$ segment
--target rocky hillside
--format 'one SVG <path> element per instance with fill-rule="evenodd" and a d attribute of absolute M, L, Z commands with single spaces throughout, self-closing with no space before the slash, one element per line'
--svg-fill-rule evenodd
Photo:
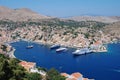
<path fill-rule="evenodd" d="M 108 25 L 103 28 L 104 33 L 107 34 L 108 34 L 112 37 L 114 37 L 120 40 L 120 22 L 115 22 L 115 23 Z"/>
<path fill-rule="evenodd" d="M 114 16 L 110 17 L 106 16 L 75 16 L 77 17 L 66 18 L 68 19 L 78 21 L 95 21 L 107 23 L 111 23 L 120 21 L 120 17 L 118 16 Z"/>
<path fill-rule="evenodd" d="M 9 20 L 16 21 L 22 21 L 35 20 L 46 19 L 50 19 L 54 17 L 50 17 L 43 15 L 39 14 L 31 10 L 26 8 L 16 9 L 11 9 L 6 7 L 0 6 L 0 20 L 7 20 L 5 19 Z M 73 17 L 61 19 L 60 20 L 64 21 L 69 20 L 79 21 L 77 22 L 81 21 L 94 21 L 106 23 L 111 23 L 120 21 L 120 17 L 116 16 L 109 17 L 107 16 L 75 16 L 77 17 Z"/>
<path fill-rule="evenodd" d="M 32 11 L 31 10 L 26 8 L 18 9 L 11 9 L 6 7 L 0 6 L 0 20 L 4 20 L 8 19 L 14 21 L 25 21 L 29 20 L 33 19 L 31 20 L 36 19 L 45 19 L 50 18 L 50 17 L 42 15 Z"/>
<path fill-rule="evenodd" d="M 120 18 L 118 17 L 88 17 L 84 18 L 84 15 L 81 20 L 81 21 L 70 20 L 66 19 L 54 18 L 49 17 L 38 14 L 28 9 L 15 9 L 15 10 L 4 7 L 0 7 L 0 40 L 1 42 L 5 42 L 12 41 L 20 39 L 25 39 L 43 43 L 54 44 L 61 44 L 67 46 L 83 47 L 87 47 L 92 44 L 96 43 L 97 41 L 100 43 L 106 43 L 112 41 L 114 41 L 114 39 L 120 39 L 120 34 L 119 36 L 120 28 L 120 23 L 118 22 Z M 109 22 L 110 23 L 107 23 L 105 22 Z M 113 22 L 115 23 L 111 23 L 111 22 Z M 87 20 L 84 20 L 85 19 Z"/>
<path fill-rule="evenodd" d="M 2 42 L 15 41 L 21 39 L 25 39 L 29 40 L 46 44 L 60 44 L 65 46 L 78 47 L 87 47 L 92 44 L 96 42 L 97 41 L 103 42 L 107 42 L 110 40 L 108 39 L 106 40 L 107 36 L 106 36 L 102 33 L 99 32 L 106 24 L 98 22 L 88 21 L 90 22 L 84 21 L 80 22 L 68 21 L 61 21 L 58 19 L 54 19 L 49 21 L 46 20 L 41 22 L 36 22 L 28 21 L 22 22 L 4 21 L 0 21 L 0 41 Z M 105 40 L 104 38 L 105 36 Z M 76 26 L 73 26 L 74 25 Z M 102 35 L 104 36 L 101 36 Z"/>

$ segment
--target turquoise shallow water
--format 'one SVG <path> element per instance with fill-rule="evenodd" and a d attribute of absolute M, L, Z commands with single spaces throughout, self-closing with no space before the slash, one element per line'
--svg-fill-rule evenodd
<path fill-rule="evenodd" d="M 37 66 L 45 67 L 45 68 L 49 69 L 54 67 L 55 68 L 61 72 L 66 72 L 70 74 L 74 72 L 79 72 L 83 74 L 85 76 L 83 77 L 94 78 L 96 80 L 120 80 L 120 44 L 109 44 L 108 47 L 108 52 L 106 53 L 94 53 L 86 55 L 78 56 L 76 57 L 72 55 L 72 52 L 76 49 L 70 48 L 69 48 L 67 52 L 56 53 L 56 51 L 55 50 L 51 50 L 50 51 L 49 46 L 36 44 L 37 43 L 31 43 L 35 46 L 31 49 L 26 49 L 27 43 L 28 42 L 22 41 L 18 42 L 17 42 L 10 44 L 16 49 L 15 54 L 15 56 L 19 59 L 29 61 L 36 62 L 37 64 Z"/>

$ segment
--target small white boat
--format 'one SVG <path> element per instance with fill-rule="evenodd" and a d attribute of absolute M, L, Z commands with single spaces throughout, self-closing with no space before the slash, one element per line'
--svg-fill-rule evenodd
<path fill-rule="evenodd" d="M 60 44 L 55 44 L 51 46 L 50 49 L 56 49 L 60 47 Z"/>
<path fill-rule="evenodd" d="M 30 45 L 25 48 L 29 49 L 33 48 L 33 45 Z"/>
<path fill-rule="evenodd" d="M 92 53 L 93 51 L 88 49 L 87 51 L 86 49 L 86 55 L 88 53 Z"/>
<path fill-rule="evenodd" d="M 64 47 L 56 49 L 56 52 L 60 52 L 65 51 L 68 49 L 66 48 L 62 48 Z"/>
<path fill-rule="evenodd" d="M 29 43 L 31 42 L 29 40 L 28 42 L 28 46 L 27 44 L 26 49 L 30 49 L 33 48 L 33 45 Z"/>
<path fill-rule="evenodd" d="M 77 55 L 81 55 L 86 54 L 84 50 L 80 49 L 75 51 L 71 54 Z"/>
<path fill-rule="evenodd" d="M 76 51 L 72 52 L 72 54 L 77 55 L 82 55 L 90 53 L 92 53 L 92 50 L 91 50 L 87 48 L 82 48 L 84 49 L 77 49 Z"/>
<path fill-rule="evenodd" d="M 77 50 L 72 53 L 79 53 L 80 51 L 78 48 Z"/>

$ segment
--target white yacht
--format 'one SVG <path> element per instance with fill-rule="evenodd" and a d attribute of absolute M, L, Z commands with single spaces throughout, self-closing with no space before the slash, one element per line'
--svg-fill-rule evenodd
<path fill-rule="evenodd" d="M 60 52 L 65 51 L 68 49 L 66 48 L 61 47 L 61 48 L 56 49 L 56 52 Z"/>
<path fill-rule="evenodd" d="M 92 52 L 93 51 L 87 48 L 82 48 L 84 49 L 77 49 L 76 51 L 72 52 L 72 54 L 77 55 L 82 55 L 87 54 Z"/>
<path fill-rule="evenodd" d="M 30 49 L 33 48 L 33 44 L 32 46 L 28 40 L 28 46 L 27 44 L 26 49 Z"/>
<path fill-rule="evenodd" d="M 30 45 L 25 47 L 28 49 L 34 48 L 33 47 L 33 45 Z"/>
<path fill-rule="evenodd" d="M 50 49 L 56 49 L 60 47 L 60 44 L 55 44 L 51 46 Z"/>

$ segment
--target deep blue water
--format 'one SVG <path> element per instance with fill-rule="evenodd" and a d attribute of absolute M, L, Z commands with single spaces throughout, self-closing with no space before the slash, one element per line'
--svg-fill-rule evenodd
<path fill-rule="evenodd" d="M 86 55 L 78 56 L 76 57 L 72 55 L 72 52 L 76 49 L 69 48 L 67 52 L 57 53 L 56 54 L 55 50 L 51 50 L 50 51 L 49 46 L 42 45 L 34 43 L 31 43 L 35 46 L 31 49 L 26 49 L 27 43 L 28 42 L 22 41 L 18 42 L 17 42 L 10 44 L 16 49 L 15 54 L 15 56 L 19 59 L 29 61 L 36 62 L 37 64 L 37 66 L 44 67 L 48 69 L 53 68 L 53 67 L 60 71 L 61 72 L 66 72 L 70 74 L 74 72 L 78 72 L 82 73 L 84 77 L 90 78 L 94 78 L 96 80 L 120 80 L 120 44 L 109 44 L 108 47 L 108 52 L 106 53 L 94 53 Z"/>

